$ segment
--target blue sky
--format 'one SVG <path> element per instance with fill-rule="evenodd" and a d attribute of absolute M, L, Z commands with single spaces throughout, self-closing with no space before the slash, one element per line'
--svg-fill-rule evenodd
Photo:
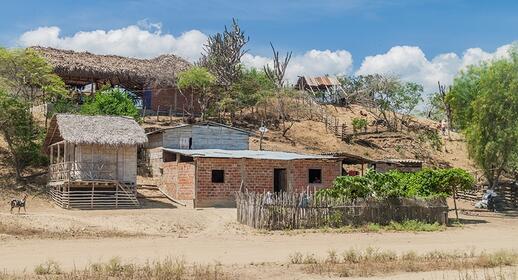
<path fill-rule="evenodd" d="M 436 66 L 433 60 L 446 54 L 457 54 L 457 61 L 448 60 L 448 77 L 466 63 L 464 55 L 471 49 L 480 49 L 480 60 L 486 54 L 494 54 L 497 49 L 518 39 L 518 1 L 436 0 L 411 1 L 407 0 L 384 1 L 370 0 L 333 0 L 307 1 L 303 0 L 225 1 L 221 0 L 203 1 L 176 1 L 154 0 L 146 1 L 100 0 L 78 1 L 41 1 L 4 1 L 0 21 L 0 44 L 9 47 L 38 43 L 103 53 L 109 50 L 80 41 L 71 44 L 65 39 L 59 42 L 44 37 L 41 33 L 31 34 L 30 38 L 20 43 L 20 36 L 26 32 L 42 27 L 59 27 L 59 38 L 71 38 L 81 31 L 90 32 L 94 30 L 116 30 L 135 25 L 161 35 L 168 34 L 176 38 L 189 31 L 196 30 L 205 36 L 219 31 L 235 17 L 251 39 L 249 45 L 250 53 L 258 57 L 249 64 L 265 62 L 270 55 L 269 44 L 270 40 L 282 51 L 290 50 L 299 55 L 300 71 L 309 74 L 319 74 L 323 71 L 342 72 L 346 74 L 388 70 L 405 77 L 408 71 L 412 72 L 417 70 L 405 64 L 416 59 L 421 59 L 420 72 L 427 62 L 436 68 L 441 68 L 443 64 Z M 330 58 L 330 63 L 341 62 L 329 68 L 309 69 L 305 60 L 312 55 L 303 56 L 312 50 L 323 51 L 328 50 L 332 53 L 318 54 L 328 57 L 341 50 L 346 52 Z M 120 55 L 147 56 L 155 53 L 133 53 L 127 50 L 120 50 Z M 399 73 L 400 67 L 388 67 L 387 64 L 398 64 L 398 57 L 403 59 L 403 72 Z M 366 56 L 385 55 L 365 66 Z M 164 49 L 156 48 L 156 52 L 180 50 L 178 46 Z M 196 55 L 180 51 L 180 55 L 184 54 L 194 60 Z M 395 47 L 403 47 L 391 55 L 390 50 Z M 160 23 L 159 29 L 151 25 Z M 187 49 L 186 42 L 182 47 Z"/>

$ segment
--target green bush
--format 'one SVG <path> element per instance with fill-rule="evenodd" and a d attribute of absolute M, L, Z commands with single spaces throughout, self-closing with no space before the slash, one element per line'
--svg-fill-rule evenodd
<path fill-rule="evenodd" d="M 101 115 L 124 116 L 131 117 L 138 121 L 140 120 L 140 114 L 131 97 L 128 93 L 120 89 L 114 88 L 109 88 L 107 89 L 103 89 L 95 93 L 95 95 L 86 99 L 86 101 L 81 108 L 81 113 L 87 115 Z"/>
<path fill-rule="evenodd" d="M 448 169 L 424 169 L 418 172 L 412 173 L 405 173 L 398 171 L 392 171 L 385 173 L 381 173 L 370 170 L 363 176 L 342 176 L 335 179 L 332 188 L 321 190 L 317 192 L 317 196 L 322 197 L 326 196 L 328 197 L 353 199 L 372 197 L 380 198 L 403 197 L 419 197 L 423 198 L 444 197 L 451 195 L 455 189 L 460 190 L 470 189 L 474 183 L 474 179 L 469 173 L 462 169 L 456 168 Z"/>
<path fill-rule="evenodd" d="M 367 119 L 361 118 L 354 118 L 352 121 L 352 123 L 353 129 L 355 133 L 361 130 L 366 130 L 367 128 L 368 123 Z"/>

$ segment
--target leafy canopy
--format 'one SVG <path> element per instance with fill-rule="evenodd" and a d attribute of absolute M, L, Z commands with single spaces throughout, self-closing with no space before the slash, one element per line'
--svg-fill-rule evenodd
<path fill-rule="evenodd" d="M 199 67 L 195 66 L 178 74 L 178 87 L 181 89 L 186 89 L 205 90 L 211 87 L 215 84 L 216 79 L 207 69 L 203 67 Z"/>
<path fill-rule="evenodd" d="M 449 169 L 424 169 L 415 173 L 405 173 L 397 171 L 392 171 L 385 173 L 381 173 L 371 170 L 368 171 L 365 176 L 342 176 L 335 179 L 332 188 L 321 190 L 316 194 L 319 196 L 342 197 L 349 199 L 353 199 L 371 197 L 383 198 L 396 197 L 420 197 L 424 198 L 437 197 L 443 197 L 451 195 L 455 189 L 462 190 L 470 189 L 474 183 L 474 179 L 469 173 L 464 170 L 455 168 Z"/>
<path fill-rule="evenodd" d="M 93 97 L 87 98 L 85 103 L 82 106 L 80 112 L 87 115 L 103 115 L 126 116 L 131 117 L 138 121 L 140 120 L 140 114 L 132 99 L 127 92 L 117 88 L 107 88 L 97 91 Z"/>
<path fill-rule="evenodd" d="M 32 103 L 38 101 L 50 101 L 59 96 L 65 96 L 67 93 L 64 82 L 54 73 L 52 68 L 43 57 L 42 57 L 35 51 L 31 49 L 10 49 L 0 48 L 0 86 L 10 95 L 19 97 L 24 101 Z"/>
<path fill-rule="evenodd" d="M 16 96 L 12 96 L 0 89 L 0 135 L 3 137 L 7 144 L 10 156 L 11 165 L 15 168 L 17 179 L 21 179 L 21 174 L 26 167 L 33 165 L 41 165 L 46 162 L 45 157 L 41 154 L 40 149 L 45 131 L 33 123 L 32 116 L 29 110 L 29 103 Z"/>
<path fill-rule="evenodd" d="M 456 78 L 447 99 L 453 111 L 453 120 L 456 126 L 462 129 L 466 136 L 470 155 L 483 170 L 486 177 L 492 186 L 496 184 L 504 171 L 511 173 L 518 174 L 518 144 L 518 94 L 518 51 L 516 46 L 509 52 L 509 58 L 494 61 L 471 67 Z"/>

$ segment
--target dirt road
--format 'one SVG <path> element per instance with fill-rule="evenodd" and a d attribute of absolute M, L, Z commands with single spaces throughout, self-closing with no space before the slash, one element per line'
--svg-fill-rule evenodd
<path fill-rule="evenodd" d="M 71 235 L 68 239 L 38 238 L 20 239 L 5 237 L 0 239 L 0 269 L 11 272 L 30 271 L 37 265 L 49 260 L 57 261 L 65 269 L 84 266 L 94 262 L 104 261 L 116 256 L 125 261 L 141 263 L 150 260 L 172 257 L 182 257 L 191 262 L 204 263 L 212 263 L 216 262 L 229 265 L 241 265 L 266 262 L 286 263 L 293 252 L 310 253 L 324 257 L 330 249 L 339 253 L 350 248 L 363 249 L 369 247 L 388 249 L 400 252 L 413 251 L 421 253 L 434 250 L 452 251 L 457 250 L 496 250 L 504 248 L 518 249 L 518 218 L 495 216 L 482 217 L 472 216 L 463 216 L 469 224 L 459 228 L 450 228 L 443 232 L 423 233 L 315 233 L 277 232 L 270 234 L 255 231 L 235 223 L 235 209 L 206 209 L 202 210 L 182 209 L 154 209 L 95 211 L 69 211 L 53 208 L 43 208 L 25 215 L 1 214 L 0 219 L 22 224 L 31 224 L 35 227 L 53 228 L 60 231 L 63 227 L 109 229 L 116 231 L 137 232 L 151 235 L 135 238 L 75 238 Z"/>

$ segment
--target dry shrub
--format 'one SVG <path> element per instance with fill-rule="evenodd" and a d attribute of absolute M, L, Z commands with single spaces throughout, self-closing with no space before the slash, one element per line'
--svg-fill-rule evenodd
<path fill-rule="evenodd" d="M 29 227 L 18 222 L 12 220 L 8 222 L 0 222 L 0 234 L 26 239 L 32 238 L 51 239 L 87 238 L 108 238 L 119 237 L 123 238 L 132 237 L 139 237 L 144 235 L 142 234 L 125 232 L 114 229 L 102 230 L 75 228 L 70 228 L 57 231 L 50 231 L 45 229 L 34 227 Z"/>
<path fill-rule="evenodd" d="M 292 261 L 293 264 L 305 264 L 304 268 L 308 273 L 346 277 L 353 276 L 366 277 L 397 272 L 416 272 L 440 270 L 462 270 L 484 268 L 493 268 L 509 266 L 518 264 L 518 253 L 511 251 L 503 250 L 492 253 L 488 253 L 484 252 L 478 255 L 473 252 L 455 252 L 451 253 L 439 251 L 435 251 L 423 254 L 418 254 L 412 251 L 400 254 L 387 250 L 383 250 L 372 248 L 368 248 L 363 251 L 359 251 L 351 249 L 342 253 L 340 259 L 335 251 L 329 251 L 328 256 L 323 259 L 316 259 L 312 262 L 296 262 Z M 301 253 L 291 260 L 300 261 L 302 258 Z"/>
<path fill-rule="evenodd" d="M 34 270 L 34 275 L 16 275 L 5 273 L 0 273 L 0 279 L 43 279 L 66 280 L 96 280 L 107 279 L 116 280 L 120 279 L 141 280 L 156 280 L 161 279 L 166 280 L 225 280 L 231 278 L 216 265 L 195 265 L 187 264 L 183 259 L 166 259 L 162 261 L 149 262 L 142 265 L 130 263 L 124 263 L 118 258 L 114 258 L 106 262 L 100 263 L 95 263 L 83 269 L 76 269 L 70 272 L 63 272 L 57 262 L 49 261 L 37 266 Z"/>

